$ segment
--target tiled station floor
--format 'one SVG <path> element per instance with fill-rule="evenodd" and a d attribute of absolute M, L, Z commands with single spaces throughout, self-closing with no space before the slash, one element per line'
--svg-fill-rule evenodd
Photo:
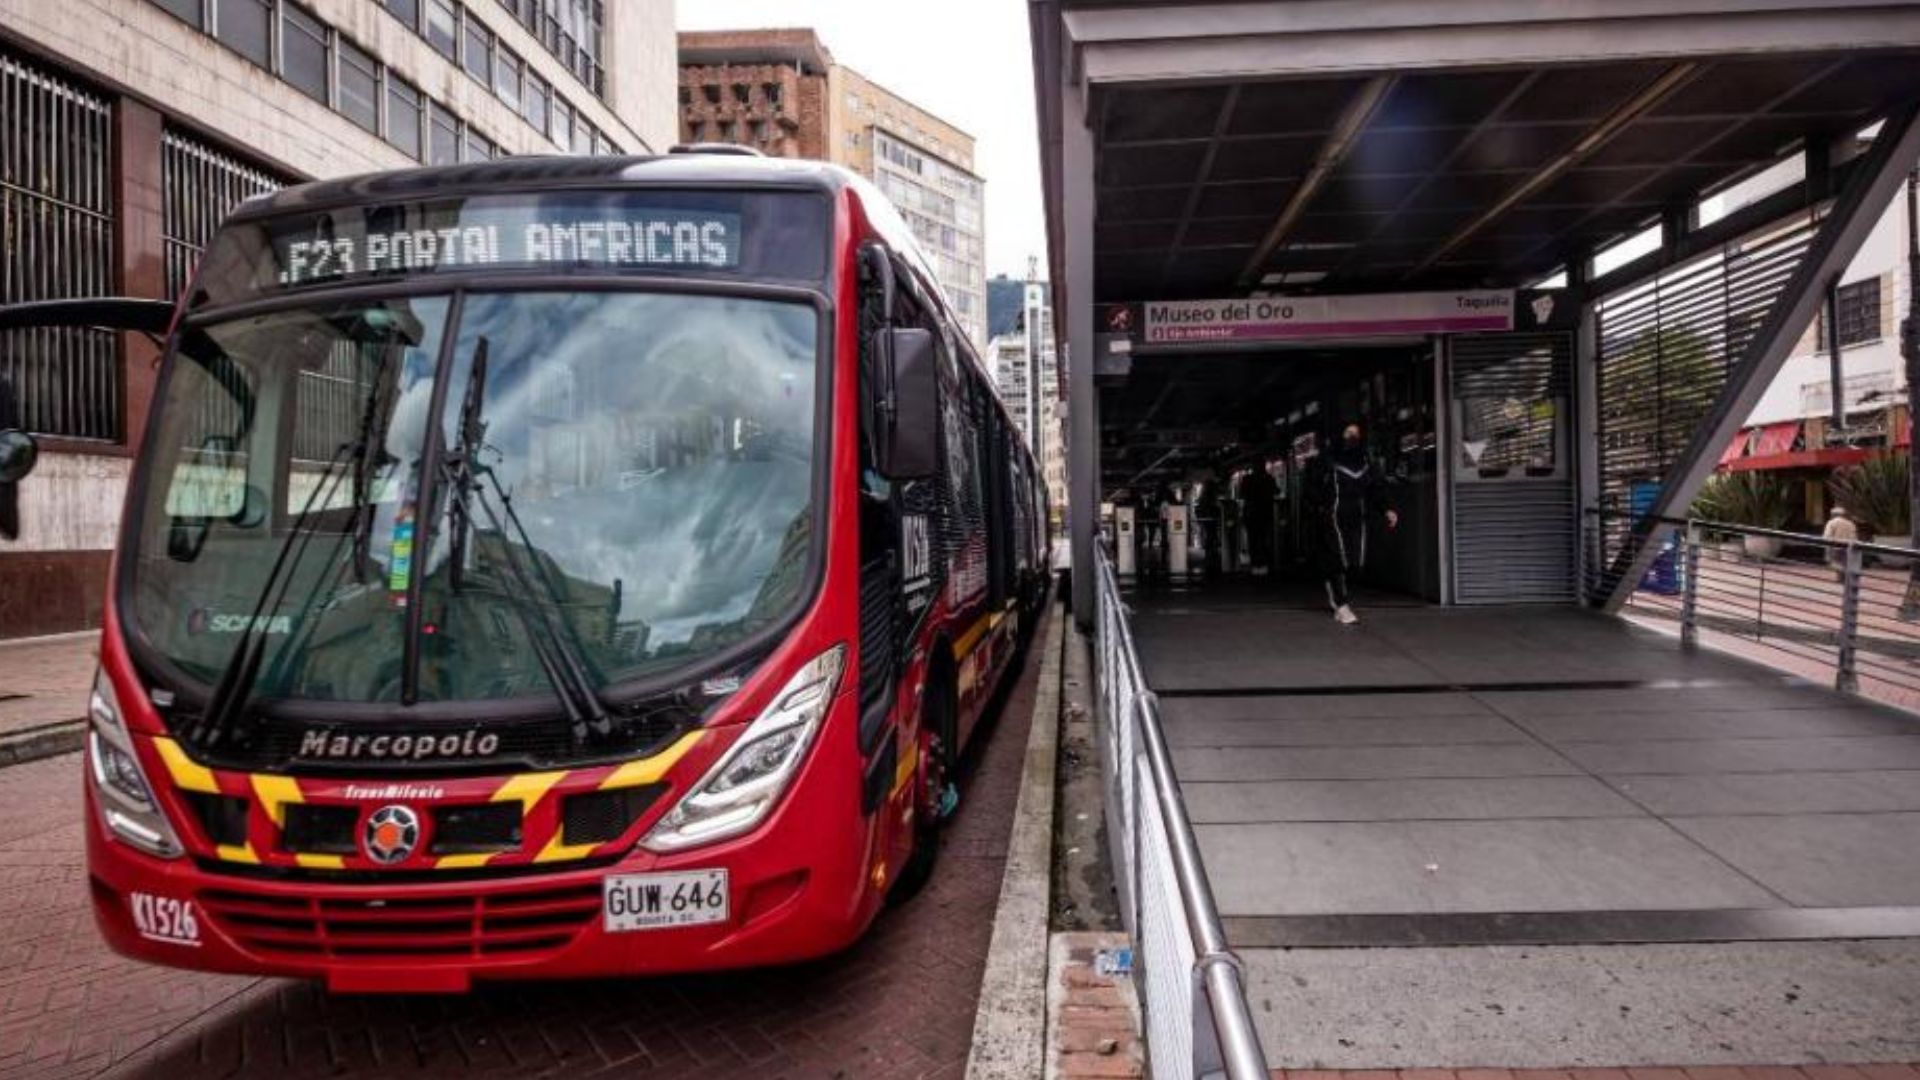
<path fill-rule="evenodd" d="M 1725 656 L 1680 650 L 1674 639 L 1576 608 L 1442 609 L 1374 597 L 1356 627 L 1337 627 L 1322 606 L 1280 588 L 1161 588 L 1136 592 L 1134 624 L 1148 680 L 1161 695 L 1168 739 L 1231 943 L 1244 955 L 1271 1061 L 1278 1066 L 1639 1065 L 1911 1060 L 1920 1044 L 1920 720 Z"/>

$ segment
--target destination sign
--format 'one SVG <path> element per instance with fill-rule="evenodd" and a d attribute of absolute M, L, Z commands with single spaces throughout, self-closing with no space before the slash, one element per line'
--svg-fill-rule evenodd
<path fill-rule="evenodd" d="M 449 223 L 423 223 L 420 227 L 379 228 L 371 215 L 327 216 L 298 231 L 275 231 L 272 242 L 277 272 L 275 283 L 284 288 L 370 276 L 492 268 L 593 267 L 729 270 L 740 264 L 741 219 L 739 214 L 695 211 L 635 211 L 603 216 L 565 214 L 566 207 L 546 206 L 534 217 L 527 207 L 468 208 Z"/>
<path fill-rule="evenodd" d="M 316 208 L 302 205 L 296 192 L 275 197 L 289 204 L 270 213 L 246 213 L 221 228 L 208 248 L 188 300 L 189 312 L 296 290 L 480 272 L 724 276 L 812 285 L 826 274 L 832 203 L 818 192 L 632 187 L 625 188 L 510 191 L 385 199 Z"/>

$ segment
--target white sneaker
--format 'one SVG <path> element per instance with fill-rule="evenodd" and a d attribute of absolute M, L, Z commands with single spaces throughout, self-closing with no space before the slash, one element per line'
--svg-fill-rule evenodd
<path fill-rule="evenodd" d="M 1344 625 L 1353 625 L 1359 622 L 1358 616 L 1349 605 L 1340 605 L 1335 611 L 1335 617 L 1338 622 Z"/>

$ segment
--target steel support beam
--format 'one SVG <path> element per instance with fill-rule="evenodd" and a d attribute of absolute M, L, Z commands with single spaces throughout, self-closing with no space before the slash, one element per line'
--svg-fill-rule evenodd
<path fill-rule="evenodd" d="M 1392 76 L 1376 76 L 1362 85 L 1348 102 L 1332 130 L 1324 141 L 1308 174 L 1284 207 L 1258 245 L 1240 274 L 1238 284 L 1245 289 L 1258 283 L 1269 261 L 1324 185 L 1349 154 L 1396 82 Z"/>
<path fill-rule="evenodd" d="M 1658 545 L 1647 542 L 1659 519 L 1683 516 L 1696 493 L 1717 464 L 1721 451 L 1757 405 L 1824 299 L 1825 286 L 1850 263 L 1920 155 L 1920 107 L 1910 104 L 1889 118 L 1851 176 L 1805 256 L 1682 455 L 1670 466 L 1657 501 L 1634 526 L 1625 549 L 1615 561 L 1614 585 L 1601 606 L 1612 613 L 1624 605 L 1657 553 Z"/>
<path fill-rule="evenodd" d="M 1061 91 L 1061 169 L 1059 179 L 1060 224 L 1065 256 L 1064 352 L 1060 355 L 1069 379 L 1068 420 L 1069 525 L 1074 618 L 1082 628 L 1091 628 L 1096 615 L 1098 581 L 1094 554 L 1099 520 L 1100 448 L 1093 305 L 1094 271 L 1095 163 L 1093 133 L 1089 126 L 1085 87 L 1062 82 Z"/>
<path fill-rule="evenodd" d="M 1556 65 L 1613 61 L 1876 49 L 1920 45 L 1920 4 L 1894 0 L 1875 2 L 1752 0 L 1575 0 L 1549 4 L 1530 0 L 1462 0 L 1442 5 L 1426 0 L 1319 0 L 1289 4 L 1159 4 L 1069 10 L 1062 15 L 1076 50 L 1067 66 L 1085 81 L 1099 83 L 1151 82 L 1213 78 L 1293 77 L 1492 66 Z"/>
<path fill-rule="evenodd" d="M 1688 62 L 1673 65 L 1625 103 L 1597 123 L 1569 149 L 1514 186 L 1493 205 L 1451 235 L 1416 265 L 1406 276 L 1413 277 L 1424 272 L 1475 237 L 1500 218 L 1599 151 L 1621 132 L 1659 105 L 1700 73 L 1703 65 Z"/>

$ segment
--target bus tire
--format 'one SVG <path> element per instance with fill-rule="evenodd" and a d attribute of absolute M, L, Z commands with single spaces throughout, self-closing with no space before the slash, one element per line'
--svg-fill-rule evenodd
<path fill-rule="evenodd" d="M 935 667 L 927 682 L 927 707 L 922 718 L 922 730 L 929 736 L 923 744 L 923 752 L 929 756 L 922 774 L 922 784 L 943 785 L 954 782 L 958 758 L 957 745 L 958 708 L 950 664 L 942 662 Z M 941 841 L 942 820 L 929 809 L 939 802 L 940 791 L 923 791 L 915 809 L 913 846 L 888 894 L 888 904 L 898 905 L 914 897 L 931 878 L 938 860 Z"/>

